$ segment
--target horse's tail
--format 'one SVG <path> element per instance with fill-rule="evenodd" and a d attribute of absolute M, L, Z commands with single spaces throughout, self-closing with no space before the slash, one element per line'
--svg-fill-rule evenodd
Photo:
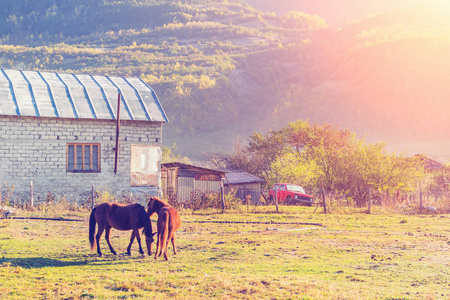
<path fill-rule="evenodd" d="M 169 220 L 170 216 L 168 211 L 164 211 L 160 217 L 162 218 L 164 227 L 163 229 L 163 233 L 161 236 L 161 250 L 162 248 L 165 253 L 167 250 L 168 239 L 169 231 Z"/>
<path fill-rule="evenodd" d="M 95 216 L 95 212 L 97 208 L 96 206 L 92 211 L 90 216 L 89 225 L 89 239 L 91 251 L 95 246 L 95 238 L 94 238 L 96 222 Z"/>

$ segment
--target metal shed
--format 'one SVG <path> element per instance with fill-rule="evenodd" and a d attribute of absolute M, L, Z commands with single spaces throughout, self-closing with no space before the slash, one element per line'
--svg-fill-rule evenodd
<path fill-rule="evenodd" d="M 230 170 L 226 172 L 224 184 L 226 193 L 234 193 L 235 197 L 243 200 L 247 198 L 247 195 L 251 197 L 252 202 L 256 203 L 261 195 L 261 184 L 265 181 L 258 177 L 243 171 L 232 171 Z"/>
<path fill-rule="evenodd" d="M 209 193 L 220 193 L 225 172 L 189 164 L 175 162 L 171 163 L 162 163 L 162 187 L 164 196 L 170 199 L 175 199 L 179 202 L 189 203 L 194 195 L 198 193 L 204 194 Z"/>

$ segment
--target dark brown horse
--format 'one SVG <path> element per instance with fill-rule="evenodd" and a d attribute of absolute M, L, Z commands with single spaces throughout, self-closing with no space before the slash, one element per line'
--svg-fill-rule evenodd
<path fill-rule="evenodd" d="M 139 246 L 139 253 L 144 254 L 141 244 L 139 229 L 144 227 L 143 232 L 146 237 L 147 250 L 149 256 L 151 253 L 151 243 L 154 241 L 153 236 L 151 222 L 149 217 L 145 210 L 144 206 L 137 204 L 126 205 L 107 202 L 99 205 L 92 210 L 89 223 L 89 238 L 91 249 L 92 251 L 95 246 L 95 242 L 97 245 L 97 252 L 99 256 L 103 256 L 100 249 L 100 239 L 104 230 L 105 232 L 105 237 L 111 252 L 115 255 L 117 254 L 110 242 L 110 235 L 111 227 L 120 230 L 133 230 L 129 244 L 127 248 L 127 254 L 131 256 L 131 246 L 136 236 Z M 98 230 L 94 240 L 95 227 L 98 223 Z"/>
<path fill-rule="evenodd" d="M 167 253 L 169 241 L 173 242 L 172 243 L 174 255 L 177 254 L 175 243 L 175 231 L 179 229 L 181 224 L 181 220 L 179 215 L 176 209 L 166 202 L 156 197 L 151 197 L 148 203 L 147 210 L 148 216 L 152 216 L 156 212 L 158 216 L 157 225 L 157 246 L 155 254 L 155 259 L 160 256 L 164 252 L 164 258 L 168 261 L 168 255 Z M 159 254 L 157 253 L 159 248 Z"/>

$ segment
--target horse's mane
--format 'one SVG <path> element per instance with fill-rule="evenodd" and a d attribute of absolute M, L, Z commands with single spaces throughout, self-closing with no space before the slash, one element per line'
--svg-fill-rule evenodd
<path fill-rule="evenodd" d="M 165 206 L 169 206 L 171 205 L 167 202 L 157 197 L 151 197 L 149 201 L 148 202 L 148 207 L 152 209 L 152 210 L 157 208 L 157 210 Z"/>
<path fill-rule="evenodd" d="M 147 212 L 149 216 L 152 216 L 155 212 L 157 215 L 162 207 L 169 206 L 170 208 L 170 204 L 168 202 L 164 201 L 159 198 L 155 197 L 151 197 L 148 202 L 147 208 Z"/>
<path fill-rule="evenodd" d="M 145 207 L 141 205 L 138 210 L 138 214 L 137 212 L 138 218 L 138 224 L 140 224 L 144 227 L 143 232 L 147 237 L 152 237 L 152 228 L 150 219 L 145 209 Z"/>
<path fill-rule="evenodd" d="M 149 201 L 150 203 L 153 200 L 157 202 L 160 202 L 158 203 L 163 205 L 161 206 L 166 206 L 170 205 L 169 203 L 157 197 L 151 197 Z"/>

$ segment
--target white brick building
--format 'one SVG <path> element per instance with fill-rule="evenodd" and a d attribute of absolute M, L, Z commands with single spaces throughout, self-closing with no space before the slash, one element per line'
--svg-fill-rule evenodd
<path fill-rule="evenodd" d="M 162 124 L 167 122 L 167 118 L 153 90 L 138 78 L 128 78 L 10 70 L 0 70 L 0 191 L 5 192 L 5 186 L 14 187 L 13 200 L 26 201 L 30 199 L 30 182 L 34 182 L 34 201 L 45 200 L 49 192 L 58 199 L 64 197 L 70 201 L 86 200 L 90 195 L 92 183 L 98 189 L 103 189 L 117 195 L 134 193 L 138 191 L 154 194 L 160 186 L 161 170 L 160 164 L 162 139 Z M 121 96 L 118 162 L 116 167 L 116 150 L 117 106 L 119 93 Z"/>

